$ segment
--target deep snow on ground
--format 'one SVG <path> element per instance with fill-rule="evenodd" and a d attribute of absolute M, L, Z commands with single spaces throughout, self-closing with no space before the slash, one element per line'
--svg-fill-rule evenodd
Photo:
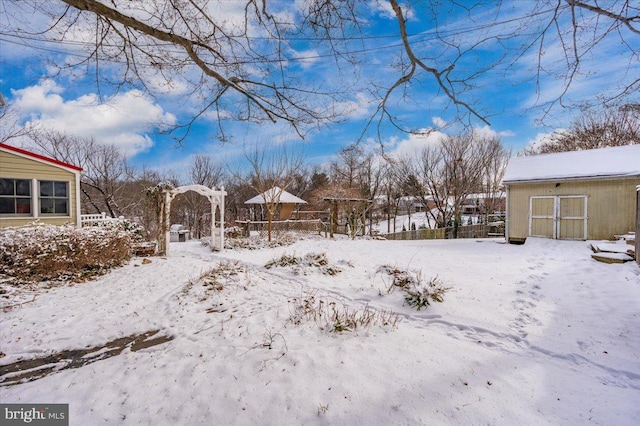
<path fill-rule="evenodd" d="M 498 424 L 503 425 L 575 424 L 640 425 L 640 269 L 637 264 L 609 265 L 591 260 L 588 243 L 531 239 L 521 246 L 503 244 L 500 240 L 402 241 L 301 239 L 292 246 L 258 250 L 228 250 L 215 254 L 196 242 L 171 244 L 169 256 L 143 265 L 140 258 L 94 281 L 40 292 L 33 301 L 3 312 L 0 337 L 3 365 L 60 351 L 99 345 L 120 337 L 157 328 L 174 337 L 172 341 L 136 352 L 126 350 L 120 355 L 23 384 L 0 387 L 1 402 L 69 403 L 71 425 L 128 424 L 168 425 L 253 424 Z M 376 325 L 338 334 L 319 328 L 320 323 L 305 319 L 296 325 L 291 319 L 297 305 L 310 296 L 356 310 L 369 306 L 384 312 L 395 311 L 401 319 L 396 328 Z M 436 276 L 449 289 L 443 302 L 419 311 L 404 305 L 401 291 L 387 292 L 391 278 L 378 269 L 384 264 L 415 272 L 427 281 Z M 266 263 L 285 254 L 302 256 L 308 253 L 326 253 L 330 263 L 343 271 L 335 275 L 324 275 L 311 266 L 294 273 L 290 267 L 264 268 Z M 197 277 L 223 260 L 238 261 L 245 270 L 225 281 L 222 289 L 208 290 Z"/>

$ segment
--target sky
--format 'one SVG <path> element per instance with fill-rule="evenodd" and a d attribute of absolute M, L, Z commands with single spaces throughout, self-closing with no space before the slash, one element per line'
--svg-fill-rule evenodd
<path fill-rule="evenodd" d="M 617 94 L 640 73 L 640 37 L 625 30 L 606 32 L 613 21 L 587 13 L 577 14 L 584 29 L 576 34 L 575 43 L 580 53 L 580 66 L 561 102 L 549 103 L 565 91 L 567 79 L 566 64 L 574 61 L 570 53 L 574 40 L 568 26 L 570 14 L 566 6 L 560 9 L 559 26 L 540 39 L 541 30 L 549 23 L 553 10 L 544 2 L 509 2 L 498 7 L 494 2 L 466 8 L 455 8 L 447 2 L 429 9 L 426 2 L 402 3 L 412 50 L 427 65 L 441 70 L 455 62 L 450 75 L 459 98 L 487 121 L 482 121 L 462 107 L 456 108 L 436 85 L 431 74 L 418 71 L 413 80 L 390 95 L 388 106 L 397 126 L 375 114 L 381 95 L 399 79 L 398 64 L 405 60 L 397 22 L 387 1 L 364 1 L 359 4 L 360 31 L 346 30 L 337 41 L 343 56 L 335 56 L 318 39 L 308 35 L 292 37 L 283 45 L 289 62 L 283 69 L 303 88 L 319 87 L 336 95 L 333 104 L 318 96 L 316 107 L 329 107 L 339 115 L 339 120 L 306 127 L 303 139 L 284 123 L 253 123 L 230 120 L 235 105 L 243 102 L 236 94 L 226 95 L 222 118 L 226 136 L 231 136 L 231 142 L 220 143 L 218 116 L 209 109 L 196 121 L 182 142 L 175 141 L 183 132 L 166 133 L 171 127 L 190 121 L 207 93 L 191 93 L 189 83 L 199 76 L 191 66 L 164 78 L 157 72 L 144 71 L 145 87 L 135 82 L 116 86 L 103 80 L 121 82 L 122 62 L 101 62 L 97 85 L 95 67 L 74 65 L 83 60 L 83 50 L 96 41 L 90 25 L 80 26 L 51 43 L 41 32 L 58 19 L 30 10 L 28 4 L 0 0 L 0 89 L 12 112 L 2 125 L 6 130 L 10 125 L 49 128 L 119 146 L 133 166 L 178 174 L 187 169 L 192 155 L 205 154 L 229 164 L 240 162 L 246 145 L 276 146 L 285 142 L 303 147 L 307 164 L 324 164 L 340 149 L 359 140 L 372 146 L 383 143 L 387 152 L 413 152 L 442 134 L 461 131 L 459 119 L 484 134 L 501 136 L 504 145 L 515 153 L 557 129 L 566 128 L 580 112 L 576 105 Z M 207 5 L 224 28 L 231 29 L 242 20 L 244 1 L 212 2 Z M 297 20 L 296 9 L 302 2 L 267 2 L 275 17 Z M 259 48 L 268 48 L 270 41 L 253 25 L 252 41 Z M 632 93 L 617 99 L 621 102 L 638 102 L 638 95 Z M 244 67 L 246 73 L 259 75 L 261 64 Z M 410 134 L 398 128 L 431 132 L 430 136 Z M 17 138 L 6 142 L 24 146 L 29 142 Z M 55 12 L 61 3 L 49 2 L 47 7 Z"/>

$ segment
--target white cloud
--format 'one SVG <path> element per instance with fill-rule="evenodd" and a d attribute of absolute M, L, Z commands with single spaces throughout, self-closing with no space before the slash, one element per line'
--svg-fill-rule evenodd
<path fill-rule="evenodd" d="M 397 19 L 396 15 L 389 2 L 385 1 L 370 1 L 369 6 L 371 10 L 379 14 L 381 17 L 389 19 Z M 405 19 L 410 20 L 416 19 L 416 15 L 415 10 L 411 8 L 409 4 L 402 4 L 401 6 L 403 15 Z"/>
<path fill-rule="evenodd" d="M 371 109 L 374 104 L 374 99 L 362 92 L 355 93 L 355 99 L 353 99 L 348 101 L 338 102 L 334 105 L 336 115 L 344 118 L 359 119 L 368 117 L 371 113 Z"/>
<path fill-rule="evenodd" d="M 448 123 L 439 117 L 434 117 L 432 120 L 436 126 L 436 129 L 427 128 L 421 129 L 419 134 L 411 134 L 406 138 L 401 140 L 393 139 L 389 141 L 388 146 L 393 148 L 389 151 L 398 158 L 409 158 L 419 154 L 424 147 L 438 143 L 446 134 L 438 129 L 446 127 Z M 510 131 L 506 131 L 498 132 L 486 125 L 485 126 L 473 128 L 473 132 L 478 136 L 487 138 L 509 136 L 515 135 Z"/>
<path fill-rule="evenodd" d="M 437 128 L 441 129 L 446 127 L 448 123 L 443 119 L 440 117 L 433 117 L 432 120 L 432 122 L 436 127 Z"/>
<path fill-rule="evenodd" d="M 481 138 L 485 138 L 489 139 L 498 136 L 498 133 L 487 125 L 480 127 L 474 127 L 473 130 L 473 135 Z"/>
<path fill-rule="evenodd" d="M 91 137 L 102 143 L 115 144 L 126 156 L 132 156 L 153 146 L 153 142 L 147 133 L 176 123 L 175 115 L 166 112 L 150 98 L 136 89 L 114 95 L 100 102 L 96 94 L 88 94 L 66 101 L 61 95 L 63 89 L 52 80 L 45 80 L 35 86 L 13 91 L 14 107 L 27 123 L 24 124 L 52 129 L 82 137 Z"/>
<path fill-rule="evenodd" d="M 551 136 L 555 133 L 565 131 L 565 129 L 557 129 L 553 131 L 555 132 L 541 133 L 536 134 L 535 138 L 527 140 L 526 149 L 534 149 L 545 143 L 550 141 Z"/>
<path fill-rule="evenodd" d="M 391 144 L 395 147 L 390 153 L 400 159 L 407 158 L 411 158 L 418 155 L 424 147 L 438 143 L 443 136 L 444 138 L 444 133 L 431 129 L 421 129 L 419 134 L 411 134 L 406 138 L 399 141 L 395 140 L 396 139 L 391 140 Z"/>
<path fill-rule="evenodd" d="M 305 70 L 309 69 L 316 64 L 319 60 L 319 54 L 318 50 L 314 49 L 310 49 L 308 50 L 304 50 L 300 51 L 292 50 L 292 56 L 297 59 L 297 63 Z"/>

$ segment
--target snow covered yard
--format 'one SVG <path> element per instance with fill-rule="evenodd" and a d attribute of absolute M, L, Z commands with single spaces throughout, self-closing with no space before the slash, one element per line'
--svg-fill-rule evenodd
<path fill-rule="evenodd" d="M 74 369 L 66 369 L 31 382 L 0 387 L 2 403 L 69 403 L 71 425 L 124 424 L 384 424 L 579 424 L 632 425 L 640 422 L 640 269 L 636 264 L 610 265 L 591 260 L 588 243 L 530 239 L 522 246 L 501 244 L 498 240 L 397 241 L 304 239 L 291 246 L 257 250 L 230 250 L 214 254 L 197 242 L 172 244 L 170 257 L 143 264 L 140 258 L 94 281 L 50 290 L 26 304 L 3 312 L 0 333 L 2 365 L 66 350 L 98 346 L 121 337 L 159 329 L 174 340 L 136 351 L 125 349 L 121 354 Z M 302 304 L 312 298 L 360 312 L 368 305 L 381 313 L 396 312 L 400 319 L 396 326 L 375 324 L 340 333 L 320 329 L 324 322 L 295 315 Z M 427 282 L 435 276 L 449 290 L 440 302 L 419 311 L 403 304 L 401 291 L 387 292 L 392 278 L 379 269 L 383 264 L 414 272 Z M 300 267 L 296 273 L 289 267 L 265 268 L 265 264 L 285 254 L 303 256 L 309 253 L 325 253 L 331 266 L 342 271 L 332 276 L 313 266 Z M 215 281 L 198 278 L 212 268 L 234 272 Z"/>

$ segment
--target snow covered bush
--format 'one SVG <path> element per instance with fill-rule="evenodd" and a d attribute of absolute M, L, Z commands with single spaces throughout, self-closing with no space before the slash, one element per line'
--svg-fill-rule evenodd
<path fill-rule="evenodd" d="M 391 283 L 386 290 L 389 295 L 397 288 L 401 289 L 404 293 L 404 299 L 406 304 L 419 310 L 430 305 L 430 301 L 438 302 L 440 303 L 444 301 L 444 295 L 450 288 L 444 287 L 437 276 L 432 278 L 428 283 L 424 283 L 420 273 L 415 274 L 389 265 L 384 265 L 377 269 L 379 273 L 384 273 L 392 277 Z"/>
<path fill-rule="evenodd" d="M 279 258 L 270 261 L 264 266 L 268 269 L 278 266 L 279 267 L 290 267 L 295 275 L 302 274 L 306 275 L 308 267 L 317 268 L 323 275 L 336 275 L 342 271 L 342 268 L 330 264 L 325 253 L 309 253 L 302 257 L 291 255 L 285 253 Z"/>
<path fill-rule="evenodd" d="M 52 281 L 65 281 L 80 282 L 105 272 L 110 268 L 120 265 L 131 257 L 131 244 L 137 237 L 134 230 L 115 222 L 110 225 L 78 229 L 73 226 L 59 226 L 40 224 L 18 228 L 10 228 L 0 231 L 0 272 L 18 283 Z"/>
<path fill-rule="evenodd" d="M 444 293 L 449 289 L 442 286 L 438 278 L 435 277 L 430 280 L 430 282 L 421 286 L 414 286 L 405 290 L 404 300 L 406 304 L 419 310 L 430 305 L 430 300 L 436 302 L 442 303 L 444 300 Z"/>
<path fill-rule="evenodd" d="M 201 275 L 199 279 L 202 283 L 202 286 L 215 291 L 222 291 L 227 283 L 232 282 L 232 278 L 242 273 L 246 272 L 246 267 L 238 261 L 221 261 L 218 265 L 210 269 Z"/>
<path fill-rule="evenodd" d="M 300 239 L 288 234 L 283 234 L 273 238 L 270 242 L 263 238 L 257 236 L 247 237 L 241 237 L 235 238 L 233 237 L 225 239 L 225 249 L 243 249 L 256 250 L 266 248 L 271 248 L 291 245 Z"/>

